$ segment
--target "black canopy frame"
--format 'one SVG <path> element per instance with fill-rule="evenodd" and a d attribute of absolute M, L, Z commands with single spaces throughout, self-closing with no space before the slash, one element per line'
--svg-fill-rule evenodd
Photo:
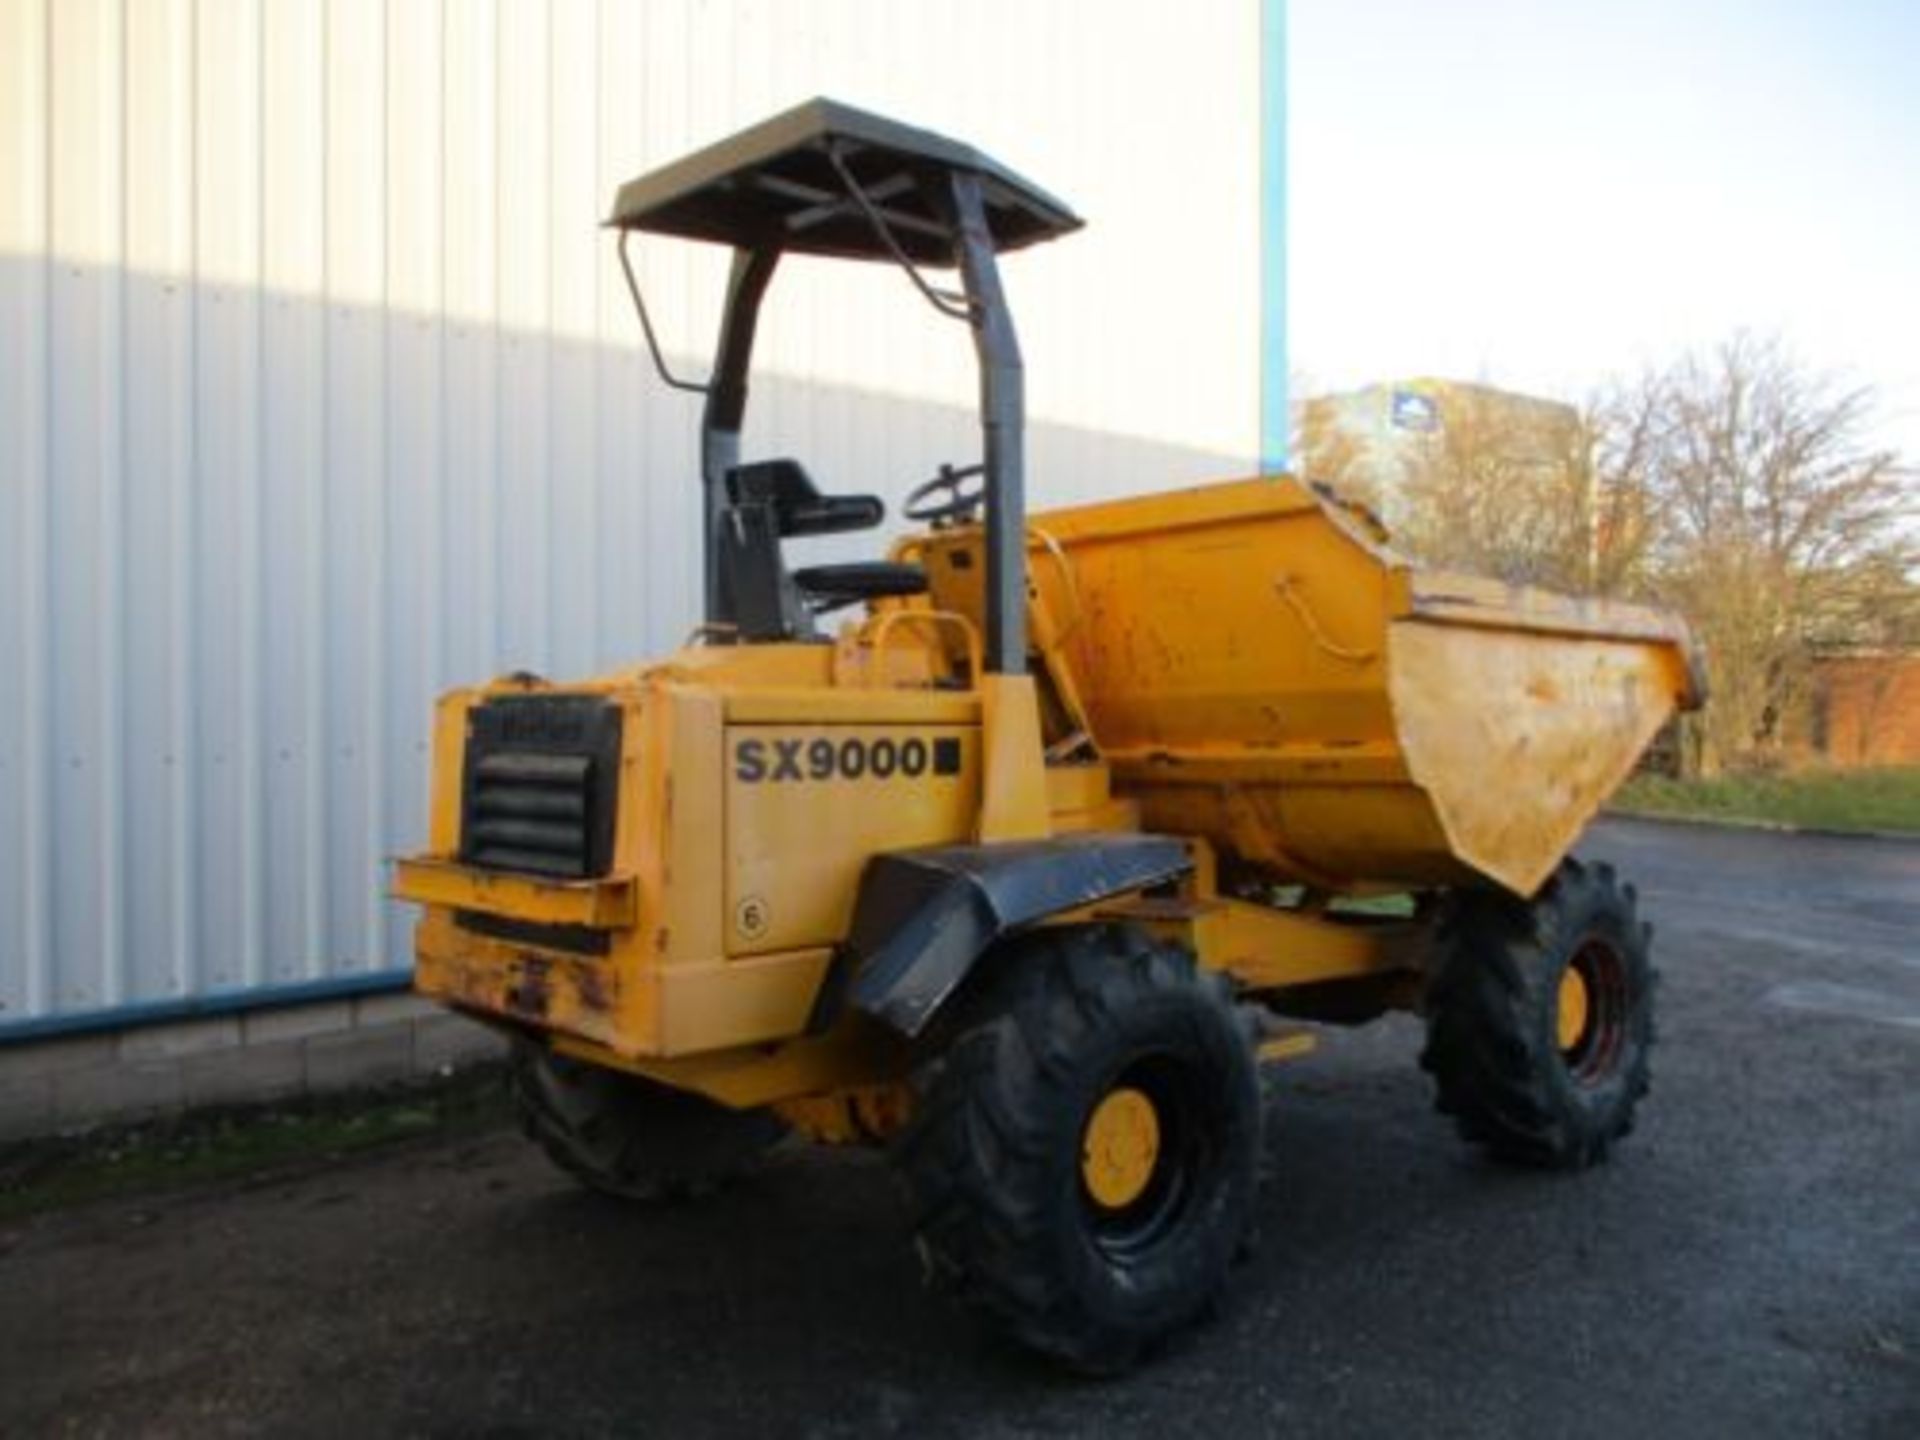
<path fill-rule="evenodd" d="M 606 224 L 620 230 L 619 257 L 654 365 L 667 385 L 704 394 L 701 449 L 706 622 L 721 634 L 733 621 L 717 564 L 727 504 L 727 474 L 738 465 L 752 350 L 761 303 L 782 255 L 789 252 L 895 264 L 939 313 L 969 325 L 979 366 L 986 519 L 986 668 L 995 674 L 1026 671 L 1025 601 L 1024 382 L 1018 338 L 998 275 L 997 254 L 1071 232 L 1082 224 L 1065 204 L 966 145 L 826 100 L 814 100 L 623 185 Z M 705 383 L 674 376 L 666 363 L 627 250 L 635 231 L 728 244 L 734 253 L 713 367 Z M 957 267 L 960 289 L 934 285 L 923 270 Z"/>

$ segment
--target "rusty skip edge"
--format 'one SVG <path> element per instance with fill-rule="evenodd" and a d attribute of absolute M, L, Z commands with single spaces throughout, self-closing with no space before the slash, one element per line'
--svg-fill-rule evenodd
<path fill-rule="evenodd" d="M 1495 585 L 1472 577 L 1424 576 L 1431 583 L 1455 583 L 1466 588 L 1445 590 L 1411 589 L 1403 618 L 1415 622 L 1509 630 L 1600 642 L 1651 644 L 1672 651 L 1680 662 L 1682 686 L 1674 698 L 1679 711 L 1697 711 L 1710 694 L 1704 654 L 1687 623 L 1677 616 L 1631 604 L 1588 597 L 1571 597 L 1528 587 Z"/>

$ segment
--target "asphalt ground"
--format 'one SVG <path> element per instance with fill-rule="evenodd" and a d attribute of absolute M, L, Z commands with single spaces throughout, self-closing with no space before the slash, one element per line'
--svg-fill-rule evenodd
<path fill-rule="evenodd" d="M 506 1131 L 424 1143 L 165 1198 L 123 1197 L 35 1219 L 0 1242 L 0 1433 L 419 1435 L 1093 1436 L 1156 1435 L 1920 1436 L 1920 845 L 1609 821 L 1584 848 L 1635 878 L 1658 931 L 1663 1031 L 1641 1126 L 1603 1168 L 1576 1176 L 1506 1171 L 1475 1156 L 1432 1111 L 1411 1020 L 1330 1033 L 1320 1053 L 1279 1076 L 1269 1135 L 1276 1176 L 1263 1201 L 1263 1237 L 1220 1319 L 1183 1337 L 1147 1369 L 1117 1381 L 1072 1380 L 1010 1350 L 922 1287 L 888 1173 L 875 1155 L 799 1150 L 741 1188 L 676 1209 L 631 1209 L 581 1193 Z"/>

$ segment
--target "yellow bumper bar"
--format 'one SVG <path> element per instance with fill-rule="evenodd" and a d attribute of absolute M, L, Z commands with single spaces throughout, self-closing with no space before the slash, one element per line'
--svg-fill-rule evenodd
<path fill-rule="evenodd" d="M 395 859 L 393 897 L 424 905 L 446 906 L 545 924 L 614 929 L 632 925 L 636 912 L 636 887 L 631 876 L 612 876 L 586 881 L 563 881 L 474 869 L 443 859 L 422 856 Z"/>

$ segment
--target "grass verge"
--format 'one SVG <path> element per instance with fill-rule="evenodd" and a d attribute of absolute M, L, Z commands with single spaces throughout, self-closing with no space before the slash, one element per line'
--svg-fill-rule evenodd
<path fill-rule="evenodd" d="M 1704 780 L 1679 781 L 1651 775 L 1634 776 L 1615 796 L 1610 808 L 1622 812 L 1776 824 L 1849 831 L 1894 831 L 1920 834 L 1920 766 L 1840 770 L 1811 770 L 1797 773 L 1730 775 Z"/>
<path fill-rule="evenodd" d="M 172 1119 L 0 1146 L 0 1223 L 95 1200 L 130 1194 L 153 1194 L 272 1169 L 306 1159 L 331 1159 L 409 1138 L 479 1132 L 503 1121 L 510 1111 L 498 1066 L 479 1066 L 427 1085 L 298 1100 L 278 1105 L 196 1113 Z"/>

